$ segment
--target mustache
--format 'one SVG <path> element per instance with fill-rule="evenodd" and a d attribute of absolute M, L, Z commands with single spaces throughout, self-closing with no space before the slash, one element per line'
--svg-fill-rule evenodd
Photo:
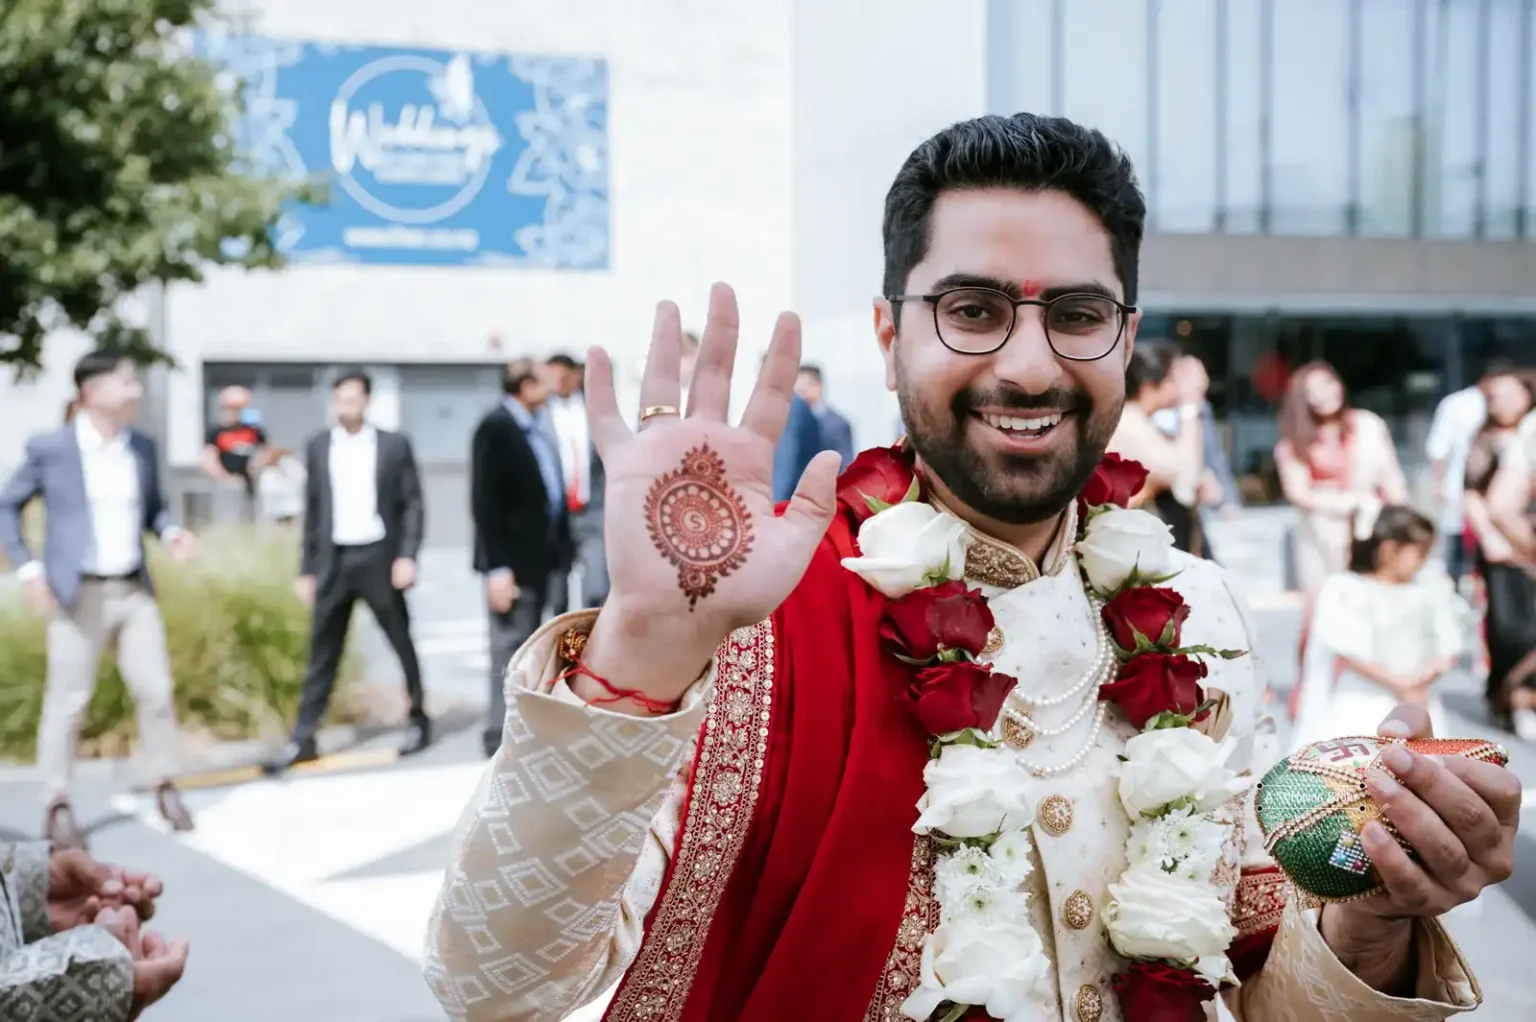
<path fill-rule="evenodd" d="M 968 388 L 956 396 L 954 407 L 957 413 L 969 412 L 979 408 L 1000 408 L 1024 412 L 1056 409 L 1071 412 L 1092 408 L 1092 400 L 1086 392 L 1077 388 L 1053 387 L 1043 392 L 1032 394 L 1016 387 L 1001 385 L 984 389 Z"/>

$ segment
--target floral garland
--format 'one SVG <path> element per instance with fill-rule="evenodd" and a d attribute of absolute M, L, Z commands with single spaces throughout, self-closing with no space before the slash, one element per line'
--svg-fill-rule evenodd
<path fill-rule="evenodd" d="M 859 555 L 842 562 L 889 600 L 881 626 L 881 639 L 890 653 L 915 669 L 903 699 L 931 739 L 915 833 L 931 837 L 938 851 L 934 886 L 940 925 L 925 939 L 919 985 L 902 1007 L 912 1019 L 1001 1018 L 1033 1017 L 1049 991 L 1050 963 L 1030 922 L 1024 885 L 1033 869 L 1034 780 L 1009 748 L 989 736 L 1016 681 L 980 659 L 995 622 L 984 595 L 963 582 L 968 530 L 961 520 L 928 504 L 908 451 L 889 449 L 863 452 L 843 475 L 838 504 L 856 527 Z M 1127 851 L 1130 867 L 1112 891 L 1104 918 L 1115 948 L 1134 963 L 1113 981 L 1126 1020 L 1200 1017 L 1217 984 L 1233 980 L 1225 952 L 1235 934 L 1211 877 L 1231 829 L 1213 814 L 1244 786 L 1224 765 L 1230 750 L 1191 727 L 1224 709 L 1204 699 L 1202 655 L 1236 656 L 1240 653 L 1177 645 L 1189 609 L 1175 591 L 1158 586 L 1170 576 L 1171 537 L 1165 524 L 1127 506 L 1146 478 L 1142 467 L 1108 454 L 1080 496 L 1082 533 L 1076 547 L 1087 586 L 1104 598 L 1103 618 L 1121 654 L 1115 679 L 1099 689 L 1143 732 L 1127 744 L 1119 795 L 1134 823 Z"/>

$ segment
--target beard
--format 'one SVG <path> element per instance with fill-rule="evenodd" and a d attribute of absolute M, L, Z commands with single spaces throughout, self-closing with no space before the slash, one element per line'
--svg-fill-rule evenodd
<path fill-rule="evenodd" d="M 908 440 L 926 468 L 970 509 L 993 520 L 1014 525 L 1035 524 L 1060 514 L 1076 498 L 1103 457 L 1120 418 L 1123 400 L 1110 407 L 1096 408 L 1090 396 L 1080 389 L 1055 388 L 1034 396 L 1009 386 L 985 391 L 966 387 L 946 407 L 922 403 L 898 368 L 898 398 Z M 972 410 L 982 407 L 1015 410 L 1025 414 L 1049 408 L 1072 412 L 1054 429 L 1071 431 L 1066 443 L 1050 453 L 1025 455 L 978 447 L 968 439 L 969 424 L 976 418 Z"/>

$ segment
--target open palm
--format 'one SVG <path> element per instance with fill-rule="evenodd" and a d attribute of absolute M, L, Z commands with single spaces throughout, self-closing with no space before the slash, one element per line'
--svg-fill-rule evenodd
<path fill-rule="evenodd" d="M 659 631 L 709 648 L 736 628 L 765 619 L 799 582 L 834 513 L 838 455 L 827 451 L 812 461 L 784 515 L 776 517 L 771 485 L 775 445 L 787 422 L 800 356 L 799 320 L 788 312 L 779 317 L 761 373 L 739 425 L 728 424 L 727 415 L 739 329 L 736 300 L 730 288 L 718 283 L 711 291 L 709 313 L 685 412 L 680 414 L 681 324 L 677 306 L 667 301 L 659 306 L 641 390 L 642 421 L 631 431 L 618 407 L 608 357 L 594 348 L 589 359 L 586 400 L 592 435 L 606 469 L 605 537 L 611 580 L 609 607 L 658 624 Z"/>

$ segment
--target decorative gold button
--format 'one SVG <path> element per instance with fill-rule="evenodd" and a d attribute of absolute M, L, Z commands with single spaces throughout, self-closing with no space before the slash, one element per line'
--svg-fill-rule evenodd
<path fill-rule="evenodd" d="M 1063 903 L 1062 916 L 1065 923 L 1070 929 L 1079 930 L 1087 928 L 1092 922 L 1094 915 L 1094 904 L 1090 894 L 1080 889 L 1070 894 Z"/>
<path fill-rule="evenodd" d="M 990 656 L 996 653 L 1003 647 L 1005 640 L 1005 634 L 1000 626 L 993 626 L 980 653 L 985 656 Z"/>
<path fill-rule="evenodd" d="M 1058 793 L 1049 796 L 1040 803 L 1037 814 L 1040 825 L 1051 835 L 1058 836 L 1065 834 L 1071 827 L 1073 819 L 1073 808 L 1070 800 Z"/>
<path fill-rule="evenodd" d="M 1075 1014 L 1078 1022 L 1097 1022 L 1102 1017 L 1104 1001 L 1102 994 L 1094 986 L 1085 984 L 1077 992 L 1075 1004 Z"/>
<path fill-rule="evenodd" d="M 1007 744 L 1017 749 L 1027 748 L 1034 740 L 1035 736 L 1033 731 L 1010 717 L 1004 716 L 1003 737 Z"/>

